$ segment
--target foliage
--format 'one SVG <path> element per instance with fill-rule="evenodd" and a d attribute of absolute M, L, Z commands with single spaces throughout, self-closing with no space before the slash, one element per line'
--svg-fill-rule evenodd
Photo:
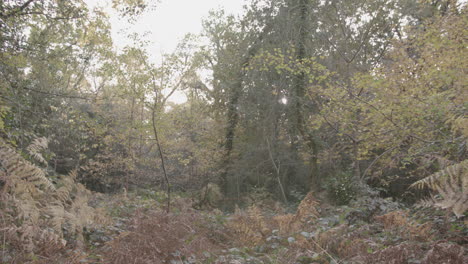
<path fill-rule="evenodd" d="M 330 177 L 326 185 L 327 190 L 330 195 L 332 200 L 339 205 L 345 205 L 349 203 L 355 197 L 357 192 L 356 184 L 352 174 L 347 172 L 338 172 L 335 177 Z"/>
<path fill-rule="evenodd" d="M 155 62 L 146 35 L 130 34 L 128 46 L 115 48 L 111 35 L 111 15 L 134 24 L 143 13 L 158 6 L 159 1 L 135 0 L 107 0 L 114 10 L 99 6 L 91 9 L 85 1 L 35 0 L 7 0 L 0 3 L 0 207 L 1 262 L 24 263 L 93 263 L 164 262 L 187 263 L 411 263 L 466 263 L 467 155 L 466 80 L 467 59 L 467 4 L 460 0 L 415 1 L 401 0 L 247 0 L 242 16 L 228 15 L 225 10 L 212 11 L 203 23 L 203 34 L 185 36 L 172 53 L 162 54 L 160 62 Z M 435 195 L 421 204 L 437 206 L 429 209 L 414 207 L 411 211 L 395 200 L 410 203 L 430 193 Z M 111 224 L 101 216 L 96 204 L 106 204 L 115 222 Z M 192 197 L 170 200 L 170 190 Z M 213 208 L 233 209 L 236 204 L 245 207 L 230 214 Z M 185 95 L 186 102 L 172 102 L 175 95 Z M 161 202 L 167 201 L 166 213 L 161 210 Z M 438 206 L 454 211 L 445 214 Z M 89 190 L 107 193 L 99 196 Z M 335 203 L 329 205 L 326 195 Z M 95 229 L 101 223 L 107 227 Z"/>
<path fill-rule="evenodd" d="M 160 210 L 152 210 L 144 214 L 138 210 L 133 217 L 133 228 L 126 232 L 122 233 L 109 244 L 109 249 L 105 254 L 105 262 L 114 263 L 127 263 L 131 262 L 142 263 L 167 263 L 171 261 L 189 261 L 194 262 L 203 259 L 212 252 L 222 248 L 221 240 L 228 234 L 217 232 L 212 223 L 206 216 L 201 213 L 189 208 L 185 202 L 185 206 L 175 206 L 182 211 L 176 214 L 167 214 Z"/>
<path fill-rule="evenodd" d="M 2 202 L 1 209 L 3 213 L 2 233 L 5 240 L 19 258 L 14 261 L 19 261 L 28 254 L 37 254 L 47 258 L 51 256 L 69 243 L 83 243 L 83 230 L 97 224 L 106 224 L 107 220 L 103 212 L 88 206 L 88 200 L 91 193 L 80 184 L 75 182 L 77 172 L 73 172 L 66 176 L 62 176 L 56 184 L 52 183 L 44 170 L 28 162 L 2 141 L 0 148 L 0 158 L 2 169 L 2 179 L 4 185 L 1 191 Z M 42 140 L 37 140 L 27 149 L 42 149 L 44 145 Z"/>
<path fill-rule="evenodd" d="M 196 205 L 198 207 L 202 208 L 206 207 L 209 208 L 213 208 L 219 206 L 223 199 L 223 195 L 218 185 L 213 184 L 209 183 L 204 187 L 201 190 L 198 194 L 198 201 Z"/>
<path fill-rule="evenodd" d="M 431 232 L 433 228 L 430 223 L 419 224 L 413 220 L 409 219 L 406 213 L 401 211 L 394 211 L 380 216 L 376 216 L 375 219 L 383 224 L 385 230 L 391 230 L 400 232 L 402 236 L 406 236 L 410 239 L 415 240 L 431 241 L 433 238 Z"/>
<path fill-rule="evenodd" d="M 451 209 L 458 217 L 462 217 L 468 209 L 468 159 L 461 162 L 450 166 L 449 166 L 438 172 L 427 177 L 412 184 L 410 187 L 422 189 L 426 187 L 440 194 L 442 198 L 438 201 L 434 199 L 434 204 L 444 209 Z"/>
<path fill-rule="evenodd" d="M 247 245 L 249 246 L 256 245 L 263 241 L 267 237 L 265 237 L 270 231 L 267 224 L 265 220 L 262 212 L 259 208 L 255 206 L 250 206 L 246 212 L 241 210 L 237 207 L 234 214 L 232 219 L 228 223 L 228 228 L 230 228 L 236 236 L 236 240 L 242 245 Z"/>
<path fill-rule="evenodd" d="M 29 154 L 33 157 L 33 159 L 43 165 L 47 165 L 48 164 L 47 162 L 41 153 L 41 151 L 42 151 L 48 148 L 48 141 L 47 139 L 43 137 L 44 138 L 37 138 L 28 146 L 27 150 Z"/>
<path fill-rule="evenodd" d="M 133 0 L 112 0 L 112 4 L 113 8 L 117 10 L 120 14 L 123 17 L 127 17 L 129 21 L 134 22 L 136 21 L 138 16 L 145 12 L 146 10 L 150 9 L 150 10 L 155 8 L 155 3 L 153 2 L 157 2 L 159 1 Z"/>
<path fill-rule="evenodd" d="M 313 197 L 312 193 L 308 193 L 308 195 L 302 200 L 297 209 L 295 214 L 277 214 L 271 219 L 267 219 L 261 209 L 255 205 L 248 207 L 246 211 L 242 210 L 237 207 L 235 212 L 230 220 L 228 221 L 227 226 L 236 237 L 236 241 L 241 245 L 250 245 L 248 246 L 258 245 L 263 242 L 272 231 L 272 230 L 276 230 L 283 235 L 291 235 L 298 232 L 305 226 L 312 224 L 317 219 L 319 215 L 317 208 L 319 204 L 317 200 Z"/>
<path fill-rule="evenodd" d="M 435 172 L 447 162 L 456 163 L 465 159 L 465 144 L 466 138 L 461 127 L 464 122 L 463 113 L 467 111 L 462 99 L 466 75 L 460 66 L 467 63 L 459 59 L 466 56 L 465 41 L 461 36 L 466 29 L 466 7 L 459 9 L 453 9 L 426 19 L 420 26 L 409 27 L 404 31 L 407 36 L 392 40 L 391 46 L 380 65 L 366 72 L 355 73 L 348 83 L 337 81 L 329 81 L 326 86 L 310 86 L 309 97 L 320 106 L 320 111 L 311 124 L 315 128 L 327 129 L 336 135 L 330 139 L 334 141 L 332 147 L 322 152 L 327 155 L 320 160 L 334 169 L 341 164 L 328 164 L 338 154 L 340 162 L 352 162 L 356 182 L 370 180 L 374 185 L 385 188 L 389 195 L 400 196 L 417 179 Z M 317 93 L 320 98 L 326 98 L 321 101 L 317 100 Z"/>

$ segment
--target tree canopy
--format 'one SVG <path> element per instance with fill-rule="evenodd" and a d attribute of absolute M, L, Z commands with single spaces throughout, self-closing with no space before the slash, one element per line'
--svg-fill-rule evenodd
<path fill-rule="evenodd" d="M 7 211 L 13 220 L 30 221 L 31 226 L 39 225 L 41 211 L 59 210 L 64 219 L 78 211 L 79 197 L 89 190 L 101 193 L 120 193 L 143 188 L 166 191 L 165 201 L 167 212 L 171 211 L 171 191 L 198 196 L 197 208 L 216 207 L 228 211 L 266 199 L 289 205 L 316 206 L 310 192 L 334 205 L 345 205 L 360 198 L 378 196 L 411 205 L 419 201 L 451 210 L 458 217 L 466 217 L 468 193 L 466 166 L 468 129 L 467 114 L 467 38 L 468 22 L 466 1 L 448 0 L 348 0 L 247 0 L 243 15 L 233 16 L 222 10 L 214 10 L 203 20 L 203 31 L 199 34 L 187 34 L 172 53 L 162 54 L 160 63 L 153 61 L 148 51 L 149 39 L 136 33 L 130 36 L 132 43 L 118 50 L 113 42 L 109 15 L 104 8 L 90 9 L 85 1 L 37 0 L 7 0 L 0 3 L 0 192 L 10 199 L 0 210 Z M 140 14 L 158 7 L 158 1 L 132 0 L 112 0 L 112 9 L 121 18 L 137 25 Z M 21 194 L 24 200 L 41 200 L 42 205 L 27 202 L 28 210 L 14 201 Z M 288 218 L 290 226 L 303 220 L 301 208 Z M 55 219 L 55 237 L 62 239 L 66 235 Z M 186 103 L 174 103 L 173 96 L 185 94 Z M 42 192 L 52 191 L 54 200 L 43 200 Z M 82 237 L 83 220 L 72 233 Z M 31 195 L 17 189 L 20 184 L 28 185 Z M 33 212 L 29 217 L 10 212 Z M 234 226 L 243 226 L 241 218 Z M 266 228 L 257 221 L 257 229 Z M 258 215 L 254 209 L 249 216 Z M 23 169 L 12 170 L 15 165 Z"/>

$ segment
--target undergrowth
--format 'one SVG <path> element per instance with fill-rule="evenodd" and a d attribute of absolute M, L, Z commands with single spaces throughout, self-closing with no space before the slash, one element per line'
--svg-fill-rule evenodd
<path fill-rule="evenodd" d="M 60 176 L 53 182 L 46 170 L 41 152 L 47 147 L 45 139 L 38 139 L 27 149 L 30 162 L 2 141 L 0 145 L 0 192 L 1 204 L 0 233 L 2 241 L 1 251 L 2 263 L 156 263 L 186 264 L 195 263 L 271 264 L 342 263 L 420 263 L 424 264 L 447 263 L 461 264 L 468 263 L 467 249 L 468 233 L 466 217 L 458 210 L 454 216 L 451 211 L 431 208 L 408 208 L 390 200 L 374 197 L 355 199 L 347 206 L 331 206 L 318 200 L 313 193 L 308 193 L 298 205 L 294 213 L 286 213 L 287 209 L 279 203 L 273 203 L 268 199 L 256 202 L 245 208 L 236 207 L 235 212 L 230 214 L 205 205 L 206 210 L 197 210 L 200 204 L 190 198 L 179 196 L 172 201 L 172 212 L 166 213 L 161 204 L 166 200 L 163 193 L 153 190 L 142 190 L 114 195 L 101 195 L 93 194 L 76 181 L 76 172 Z M 441 182 L 431 181 L 431 185 L 441 190 Z"/>
<path fill-rule="evenodd" d="M 0 236 L 2 240 L 2 261 L 6 263 L 45 263 L 59 261 L 57 257 L 67 259 L 66 263 L 74 263 L 80 260 L 81 253 L 66 253 L 68 249 L 82 248 L 84 244 L 83 234 L 85 229 L 91 229 L 97 226 L 109 224 L 110 220 L 104 211 L 92 207 L 88 204 L 91 193 L 82 185 L 76 182 L 76 172 L 72 171 L 69 175 L 62 175 L 55 184 L 49 179 L 46 169 L 27 160 L 4 142 L 0 141 L 0 197 L 1 201 L 0 208 L 1 215 L 0 228 Z M 40 164 L 45 163 L 40 151 L 47 147 L 47 141 L 43 139 L 36 139 L 28 149 L 29 154 Z"/>
<path fill-rule="evenodd" d="M 168 214 L 161 210 L 151 210 L 145 213 L 140 210 L 137 210 L 132 220 L 130 230 L 121 234 L 106 246 L 104 253 L 104 257 L 105 263 L 125 264 L 128 263 L 170 263 L 170 261 L 194 261 L 198 259 L 205 258 L 212 251 L 219 251 L 222 247 L 223 243 L 229 237 L 225 230 L 217 229 L 207 216 L 190 208 L 181 208 L 180 212 Z"/>

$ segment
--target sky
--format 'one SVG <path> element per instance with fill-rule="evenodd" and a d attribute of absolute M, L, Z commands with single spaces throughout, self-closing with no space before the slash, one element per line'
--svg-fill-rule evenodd
<path fill-rule="evenodd" d="M 222 8 L 229 14 L 240 15 L 242 12 L 245 0 L 160 0 L 153 10 L 149 10 L 139 17 L 137 21 L 133 23 L 129 23 L 126 19 L 122 19 L 111 7 L 111 0 L 84 0 L 91 7 L 102 6 L 109 13 L 112 30 L 112 37 L 117 50 L 133 43 L 127 37 L 129 33 L 147 34 L 145 39 L 149 41 L 148 51 L 150 58 L 157 64 L 163 53 L 171 53 L 175 49 L 177 45 L 187 33 L 200 33 L 202 30 L 202 19 L 208 16 L 209 11 Z M 186 96 L 181 92 L 177 92 L 168 100 L 177 103 L 182 103 L 186 101 Z"/>
<path fill-rule="evenodd" d="M 120 48 L 132 43 L 125 37 L 130 33 L 137 33 L 141 34 L 148 33 L 147 39 L 150 43 L 148 51 L 152 58 L 159 58 L 161 53 L 169 53 L 173 51 L 181 39 L 188 33 L 199 33 L 202 29 L 202 19 L 207 16 L 210 10 L 222 8 L 228 13 L 237 15 L 242 13 L 244 0 L 161 0 L 156 5 L 156 9 L 148 11 L 141 15 L 137 21 L 132 24 L 128 23 L 126 19 L 120 18 L 110 7 L 111 0 L 85 0 L 86 3 L 92 7 L 97 6 L 104 6 L 110 15 L 110 20 L 112 28 L 112 35 L 115 45 Z"/>

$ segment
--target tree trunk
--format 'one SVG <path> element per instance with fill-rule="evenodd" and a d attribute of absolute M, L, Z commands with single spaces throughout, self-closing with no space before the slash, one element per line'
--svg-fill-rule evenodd
<path fill-rule="evenodd" d="M 157 105 L 156 107 L 157 102 L 155 101 L 152 111 L 152 125 L 156 143 L 158 148 L 159 153 L 165 181 L 167 187 L 166 192 L 167 190 L 167 197 L 166 212 L 169 213 L 170 211 L 171 189 L 170 184 L 167 174 L 165 166 L 165 162 L 163 152 L 160 143 L 157 130 L 156 121 L 156 117 L 155 117 L 157 109 Z"/>
<path fill-rule="evenodd" d="M 267 24 L 259 36 L 244 55 L 244 58 L 239 65 L 238 74 L 236 81 L 232 87 L 231 94 L 228 104 L 228 111 L 227 116 L 228 122 L 225 139 L 225 154 L 223 167 L 225 167 L 221 175 L 221 186 L 225 195 L 234 197 L 230 191 L 230 185 L 233 183 L 237 185 L 235 189 L 238 196 L 240 191 L 239 188 L 240 182 L 235 180 L 230 181 L 229 177 L 229 173 L 231 162 L 231 156 L 234 145 L 235 131 L 239 120 L 238 105 L 242 91 L 242 87 L 245 73 L 245 68 L 249 66 L 250 60 L 256 55 L 265 36 L 269 33 L 272 28 L 272 24 Z"/>
<path fill-rule="evenodd" d="M 320 181 L 318 163 L 318 147 L 313 135 L 305 126 L 305 122 L 303 102 L 305 99 L 305 93 L 307 85 L 307 79 L 304 72 L 300 72 L 294 76 L 294 79 L 292 95 L 292 111 L 290 111 L 292 144 L 293 151 L 298 151 L 298 140 L 300 135 L 303 139 L 311 152 L 309 182 L 309 189 L 316 189 L 320 188 Z M 307 30 L 308 23 L 307 18 L 309 13 L 307 0 L 299 0 L 298 10 L 299 8 L 299 26 L 298 37 L 296 43 L 297 52 L 296 53 L 296 58 L 297 62 L 303 62 L 307 55 L 306 52 Z"/>

